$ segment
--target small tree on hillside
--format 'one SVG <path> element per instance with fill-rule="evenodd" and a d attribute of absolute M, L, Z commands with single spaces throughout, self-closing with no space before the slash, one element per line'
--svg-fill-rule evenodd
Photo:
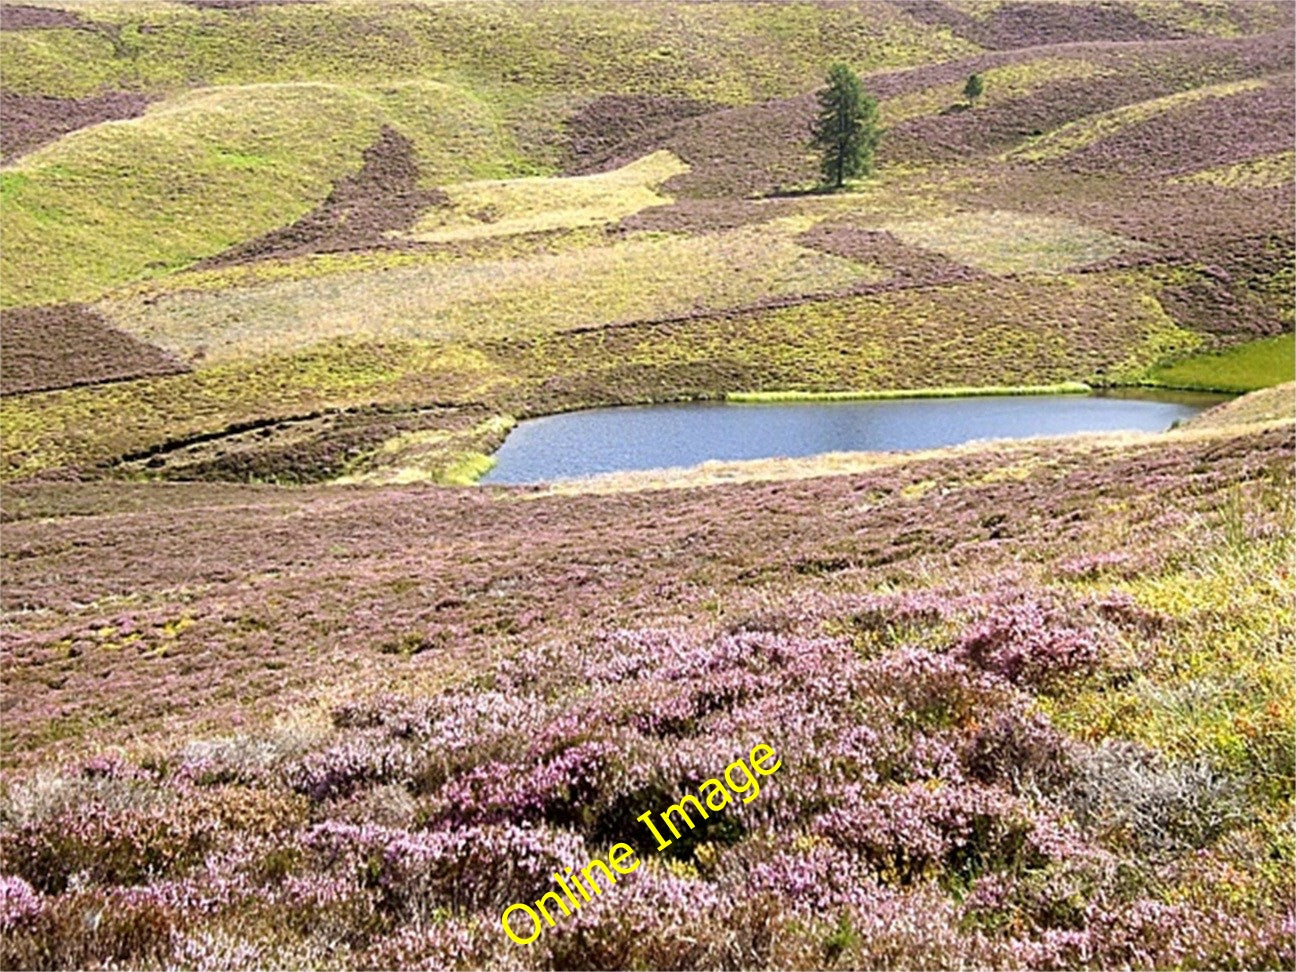
<path fill-rule="evenodd" d="M 811 131 L 812 137 L 811 146 L 822 151 L 821 166 L 824 183 L 835 188 L 843 187 L 846 178 L 868 175 L 873 169 L 875 151 L 882 133 L 878 125 L 877 101 L 863 91 L 859 77 L 846 64 L 838 63 L 832 66 L 827 77 L 827 86 L 817 94 L 819 110 Z"/>
<path fill-rule="evenodd" d="M 963 93 L 965 97 L 970 104 L 974 105 L 984 91 L 984 85 L 980 75 L 974 73 L 969 76 L 966 82 Z"/>

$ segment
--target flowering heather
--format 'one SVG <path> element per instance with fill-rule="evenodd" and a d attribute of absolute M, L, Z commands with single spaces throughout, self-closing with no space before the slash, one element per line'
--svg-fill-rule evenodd
<path fill-rule="evenodd" d="M 1289 427 L 1185 433 L 1141 445 L 1020 445 L 1016 454 L 969 450 L 844 477 L 601 496 L 394 490 L 227 493 L 195 486 L 146 512 L 128 512 L 154 487 L 30 486 L 10 534 L 9 603 L 43 604 L 40 612 L 11 613 L 10 671 L 30 687 L 13 704 L 2 850 L 3 959 L 8 966 L 634 967 L 1285 966 L 1293 952 L 1289 842 L 1278 825 L 1292 801 L 1289 593 L 1283 583 L 1291 539 Z M 538 897 L 562 867 L 578 865 L 629 839 L 644 864 L 525 948 L 498 927 L 502 908 Z M 635 818 L 678 799 L 760 741 L 775 747 L 783 765 L 751 802 L 734 801 L 655 853 Z M 78 761 L 62 764 L 40 743 L 73 714 L 78 686 L 82 717 L 143 718 L 144 676 L 164 685 L 171 715 L 137 748 L 100 748 L 110 736 L 83 735 Z M 272 685 L 265 700 L 288 721 L 237 700 L 236 685 Z M 285 516 L 311 518 L 313 530 L 267 545 Z M 405 657 L 383 647 L 413 630 L 430 646 Z M 246 660 L 224 678 L 201 665 L 209 652 Z M 257 622 L 268 603 L 283 605 L 277 639 Z M 116 563 L 88 556 L 89 542 L 122 551 Z M 1236 646 L 1212 661 L 1199 658 L 1200 645 Z M 347 688 L 329 698 L 311 693 L 317 683 Z M 1231 742 L 1235 724 L 1249 726 L 1245 748 Z M 51 565 L 76 582 L 50 586 Z M 74 544 L 43 547 L 56 530 Z"/>

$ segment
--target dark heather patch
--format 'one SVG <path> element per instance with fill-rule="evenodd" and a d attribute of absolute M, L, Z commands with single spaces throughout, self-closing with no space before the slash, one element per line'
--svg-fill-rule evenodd
<path fill-rule="evenodd" d="M 338 181 L 327 199 L 317 208 L 289 226 L 270 233 L 200 262 L 197 266 L 203 268 L 250 262 L 257 260 L 399 245 L 385 238 L 386 232 L 409 228 L 426 209 L 449 202 L 443 191 L 418 189 L 418 167 L 410 140 L 386 125 L 377 141 L 364 152 L 361 170 Z"/>
<path fill-rule="evenodd" d="M 872 75 L 865 80 L 868 91 L 883 100 L 938 86 L 962 83 L 969 73 L 984 73 L 1000 67 L 1047 58 L 1081 59 L 1111 74 L 1049 82 L 1008 101 L 989 101 L 970 111 L 963 109 L 961 96 L 953 95 L 945 111 L 910 119 L 890 128 L 879 149 L 879 161 L 963 161 L 968 155 L 1000 151 L 1085 116 L 1204 85 L 1279 74 L 1291 75 L 1294 51 L 1290 37 L 1277 32 L 1240 38 L 1195 38 L 1187 40 L 1132 43 L 1091 42 L 1053 45 L 1028 51 L 989 52 L 955 61 Z"/>
<path fill-rule="evenodd" d="M 1144 243 L 1144 248 L 1128 250 L 1080 269 L 1083 274 L 1135 269 L 1163 282 L 1156 299 L 1178 324 L 1231 339 L 1278 334 L 1291 327 L 1292 301 L 1289 282 L 1293 248 L 1292 210 L 1296 203 L 1296 192 L 1290 184 L 1265 188 L 1232 188 L 1202 183 L 1177 183 L 1163 177 L 1116 177 L 1107 172 L 1092 174 L 1042 166 L 989 166 L 978 178 L 979 185 L 959 189 L 950 198 L 966 209 L 1010 210 L 1070 220 Z"/>
<path fill-rule="evenodd" d="M 99 315 L 82 304 L 62 304 L 0 310 L 0 393 L 7 395 L 119 380 L 174 374 L 188 370 L 184 364 L 169 353 L 111 326 Z"/>
<path fill-rule="evenodd" d="M 878 152 L 882 161 L 933 161 L 956 162 L 970 155 L 1004 151 L 1035 136 L 1050 132 L 1076 119 L 1168 93 L 1163 87 L 1138 77 L 1063 80 L 1046 85 L 1026 96 L 968 111 L 920 116 L 893 127 Z"/>
<path fill-rule="evenodd" d="M 691 167 L 689 171 L 667 181 L 664 188 L 673 195 L 695 198 L 752 197 L 803 186 L 816 178 L 817 168 L 814 155 L 808 148 L 809 126 L 814 111 L 814 95 L 810 93 L 798 97 L 724 109 L 678 122 L 641 137 L 629 140 L 599 166 L 603 170 L 615 168 L 659 149 L 669 149 Z"/>
<path fill-rule="evenodd" d="M 1103 173 L 1110 171 L 1173 175 L 1230 164 L 1289 150 L 1296 141 L 1296 123 L 1289 108 L 1296 96 L 1291 76 L 1273 80 L 1268 86 L 1219 99 L 1190 104 L 1123 127 L 1054 163 L 1076 171 Z"/>
<path fill-rule="evenodd" d="M 179 0 L 185 5 L 204 10 L 209 10 L 239 12 L 253 10 L 259 7 L 268 7 L 290 5 L 318 4 L 319 0 Z"/>
<path fill-rule="evenodd" d="M 87 22 L 76 13 L 71 11 L 24 5 L 6 4 L 0 5 L 0 30 L 6 31 L 15 30 L 64 28 L 78 28 L 88 26 Z"/>
<path fill-rule="evenodd" d="M 75 130 L 105 121 L 129 119 L 140 116 L 152 100 L 151 96 L 135 92 L 109 91 L 83 98 L 65 98 L 0 91 L 0 155 L 6 162 Z"/>
<path fill-rule="evenodd" d="M 797 237 L 797 242 L 809 248 L 862 263 L 874 264 L 888 271 L 895 286 L 925 286 L 966 282 L 988 276 L 981 271 L 952 260 L 942 254 L 902 243 L 889 232 L 865 229 L 851 224 L 848 217 L 824 221 Z"/>
<path fill-rule="evenodd" d="M 614 230 L 622 232 L 641 231 L 686 233 L 692 235 L 720 232 L 762 223 L 783 216 L 794 215 L 801 210 L 799 202 L 792 198 L 772 199 L 721 199 L 682 199 L 668 205 L 650 207 L 621 220 Z"/>
<path fill-rule="evenodd" d="M 943 84 L 962 83 L 970 73 L 983 73 L 995 68 L 1050 58 L 1080 59 L 1119 73 L 1127 81 L 1136 81 L 1140 87 L 1130 92 L 1123 104 L 1143 99 L 1146 89 L 1164 94 L 1194 86 L 1276 73 L 1292 64 L 1293 45 L 1290 36 L 1278 32 L 1235 38 L 1206 37 L 1174 41 L 1150 41 L 1136 44 L 1105 42 L 1062 43 L 1025 51 L 990 51 L 956 60 L 871 74 L 865 80 L 866 89 L 878 98 L 889 98 Z"/>
<path fill-rule="evenodd" d="M 1122 82 L 1135 85 L 1118 104 L 1126 104 L 1198 86 L 1279 73 L 1292 67 L 1292 36 L 1277 31 L 1238 38 L 1196 38 L 1189 40 L 1165 40 L 1131 44 L 1091 41 L 1053 45 L 1028 51 L 990 51 L 952 61 L 869 74 L 864 85 L 873 96 L 887 99 L 944 84 L 962 83 L 969 74 L 1051 58 L 1086 61 L 1120 75 Z M 1097 76 L 1086 80 L 1096 85 L 1104 81 Z M 1054 87 L 1050 82 L 1038 90 Z M 977 114 L 989 109 L 977 108 Z"/>
<path fill-rule="evenodd" d="M 257 5 L 255 0 L 181 0 L 185 5 L 201 9 L 237 11 L 252 8 Z"/>
<path fill-rule="evenodd" d="M 584 105 L 567 119 L 565 126 L 567 140 L 564 150 L 567 159 L 564 174 L 584 174 L 600 170 L 606 160 L 615 156 L 619 147 L 632 140 L 640 139 L 671 124 L 716 110 L 717 105 L 685 98 L 634 94 L 601 96 Z"/>
<path fill-rule="evenodd" d="M 1056 56 L 1077 57 L 1114 72 L 1110 75 L 1062 80 L 1045 84 L 1022 96 L 969 111 L 955 111 L 913 118 L 890 129 L 878 153 L 881 161 L 961 161 L 971 154 L 1002 151 L 1080 118 L 1210 84 L 1278 74 L 1290 75 L 1294 57 L 1291 43 L 1267 36 L 1235 41 L 1188 41 L 1177 44 L 1136 45 L 1122 54 L 1107 46 L 1083 45 L 1055 49 Z M 953 81 L 966 74 L 941 66 L 940 72 L 923 72 L 922 84 L 915 85 L 914 72 L 878 78 L 873 88 L 886 97 Z M 963 69 L 981 71 L 1020 59 L 995 55 L 958 63 Z M 1207 102 L 1188 106 L 1185 110 L 1201 119 L 1196 125 L 1217 121 L 1223 110 L 1212 111 Z M 1289 113 L 1277 109 L 1271 118 L 1252 120 L 1264 134 L 1290 120 Z M 1166 144 L 1164 137 L 1153 146 L 1162 156 L 1182 154 L 1183 147 Z M 1113 170 L 1125 174 L 1132 164 L 1147 170 L 1147 159 L 1125 159 Z M 1261 137 L 1241 132 L 1238 136 L 1247 145 Z M 1223 102 L 1231 107 L 1238 95 Z"/>
<path fill-rule="evenodd" d="M 1174 320 L 1182 325 L 1228 338 L 1250 339 L 1281 334 L 1291 330 L 1293 314 L 1292 297 L 1289 283 L 1296 243 L 1289 224 L 1285 234 L 1260 235 L 1223 244 L 1210 254 L 1212 263 L 1192 265 L 1190 276 L 1167 283 L 1158 295 L 1158 300 Z"/>

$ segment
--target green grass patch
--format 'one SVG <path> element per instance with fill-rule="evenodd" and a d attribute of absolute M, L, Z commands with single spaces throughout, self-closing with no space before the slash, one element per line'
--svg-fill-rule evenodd
<path fill-rule="evenodd" d="M 1089 385 L 1079 382 L 1063 382 L 1053 384 L 1008 386 L 960 386 L 902 389 L 813 392 L 801 391 L 733 392 L 725 394 L 725 401 L 737 403 L 829 402 L 836 401 L 906 399 L 911 398 L 943 398 L 985 396 L 1013 396 L 1075 394 L 1087 394 L 1092 390 Z"/>
<path fill-rule="evenodd" d="M 1061 727 L 1087 738 L 1118 737 L 1134 739 L 1180 760 L 1205 756 L 1271 799 L 1289 801 L 1295 796 L 1291 731 L 1296 714 L 1296 690 L 1291 675 L 1296 659 L 1290 577 L 1293 519 L 1290 472 L 1235 489 L 1219 508 L 1202 515 L 1188 527 L 1198 547 L 1187 562 L 1167 572 L 1124 580 L 1115 586 L 1142 607 L 1174 621 L 1145 645 L 1137 671 L 1127 684 L 1088 689 L 1050 713 Z"/>
<path fill-rule="evenodd" d="M 443 485 L 466 486 L 474 484 L 496 464 L 497 460 L 492 456 L 477 453 L 468 455 L 448 467 L 437 477 L 437 481 Z"/>
<path fill-rule="evenodd" d="M 1292 381 L 1296 376 L 1296 336 L 1291 333 L 1240 345 L 1221 352 L 1197 355 L 1154 368 L 1149 372 L 1145 383 L 1166 387 L 1226 392 L 1247 392 Z"/>

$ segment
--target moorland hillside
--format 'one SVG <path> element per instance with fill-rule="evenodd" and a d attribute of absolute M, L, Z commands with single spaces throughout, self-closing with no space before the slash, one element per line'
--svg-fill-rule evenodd
<path fill-rule="evenodd" d="M 1291 329 L 1292 9 L 1285 4 L 906 4 L 755 6 L 740 4 L 407 4 L 389 10 L 349 4 L 105 4 L 5 7 L 5 251 L 0 259 L 7 477 L 117 474 L 281 482 L 450 480 L 471 476 L 515 418 L 587 406 L 760 391 L 1151 382 L 1173 361 Z M 865 72 L 887 130 L 876 176 L 839 195 L 818 195 L 806 133 L 823 65 L 838 56 Z M 986 92 L 971 109 L 960 96 L 963 78 L 978 72 Z"/>
<path fill-rule="evenodd" d="M 1294 484 L 1293 283 L 1293 6 L 1282 2 L 528 3 L 31 0 L 0 5 L 0 483 L 0 967 L 53 968 L 1292 968 L 1296 963 Z M 469 488 L 516 420 L 593 405 L 1078 384 L 1248 391 L 1165 433 L 1080 435 L 623 473 L 541 486 Z M 838 58 L 860 71 L 887 128 L 872 176 L 823 193 L 805 136 L 825 69 Z M 500 915 L 621 840 L 643 853 L 636 871 L 519 946 Z M 760 743 L 778 753 L 779 772 L 654 852 L 637 820 L 698 789 Z M 962 93 L 972 72 L 985 84 L 974 105 Z"/>

